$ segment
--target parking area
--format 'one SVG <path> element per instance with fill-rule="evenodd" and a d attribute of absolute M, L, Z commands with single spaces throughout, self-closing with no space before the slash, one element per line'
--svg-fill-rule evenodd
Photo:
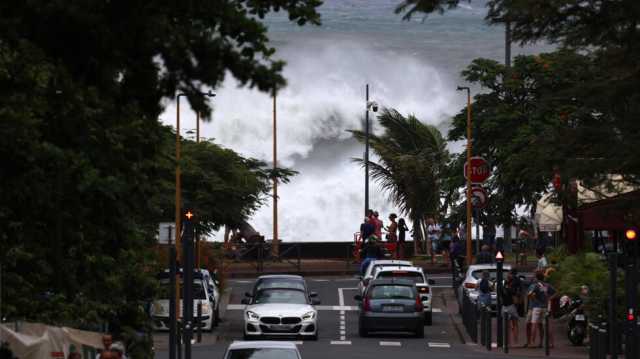
<path fill-rule="evenodd" d="M 317 341 L 305 341 L 295 340 L 305 358 L 365 358 L 369 359 L 382 358 L 387 359 L 399 354 L 404 358 L 422 358 L 426 355 L 435 358 L 482 358 L 486 355 L 465 344 L 451 317 L 453 311 L 447 308 L 447 301 L 454 301 L 450 275 L 442 274 L 428 277 L 435 280 L 433 287 L 433 325 L 425 327 L 425 338 L 414 338 L 410 333 L 378 333 L 362 339 L 358 334 L 358 306 L 353 297 L 357 292 L 358 278 L 353 276 L 335 277 L 318 277 L 306 278 L 309 290 L 317 293 L 322 303 L 315 307 L 319 310 L 318 319 L 319 336 Z M 193 358 L 222 358 L 225 349 L 233 340 L 243 340 L 243 311 L 244 307 L 241 303 L 245 292 L 250 292 L 254 281 L 250 279 L 233 279 L 228 282 L 227 296 L 228 302 L 224 311 L 224 321 L 211 333 L 204 333 L 202 343 L 194 345 Z M 156 358 L 167 358 L 166 351 L 158 344 Z M 158 334 L 158 340 L 162 341 L 164 334 Z"/>

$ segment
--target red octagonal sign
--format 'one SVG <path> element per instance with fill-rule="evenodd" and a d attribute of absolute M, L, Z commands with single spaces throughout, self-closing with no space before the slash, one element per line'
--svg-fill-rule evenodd
<path fill-rule="evenodd" d="M 471 157 L 470 161 L 471 163 L 470 179 L 472 183 L 481 183 L 487 180 L 490 175 L 490 168 L 487 162 L 484 158 L 480 157 Z M 468 174 L 468 163 L 465 163 L 464 175 L 466 179 Z"/>

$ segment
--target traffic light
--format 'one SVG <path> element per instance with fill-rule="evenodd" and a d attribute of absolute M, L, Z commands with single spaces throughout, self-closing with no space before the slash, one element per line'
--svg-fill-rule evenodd
<path fill-rule="evenodd" d="M 625 238 L 629 241 L 635 241 L 637 238 L 637 233 L 636 229 L 632 228 L 630 228 L 625 231 Z"/>
<path fill-rule="evenodd" d="M 187 221 L 193 221 L 195 219 L 195 215 L 193 211 L 191 210 L 186 210 L 185 214 L 184 215 L 184 219 Z"/>

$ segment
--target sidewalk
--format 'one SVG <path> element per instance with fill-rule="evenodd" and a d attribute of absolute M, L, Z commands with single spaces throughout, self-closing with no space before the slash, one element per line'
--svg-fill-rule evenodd
<path fill-rule="evenodd" d="M 510 343 L 508 355 L 504 353 L 502 348 L 496 348 L 496 318 L 492 317 L 492 342 L 493 344 L 491 352 L 495 353 L 495 357 L 499 357 L 544 358 L 583 359 L 588 358 L 588 346 L 573 346 L 568 340 L 566 333 L 567 324 L 565 319 L 559 319 L 551 320 L 550 325 L 555 341 L 554 348 L 550 348 L 550 355 L 546 357 L 544 348 L 523 348 L 523 344 L 526 343 L 526 337 L 525 318 L 520 318 L 519 323 L 519 344 L 517 345 Z M 457 330 L 459 335 L 463 338 L 464 342 L 479 352 L 487 352 L 487 349 L 479 343 L 475 343 L 468 334 L 463 323 L 461 314 L 458 314 L 458 305 L 455 296 L 450 293 L 446 295 L 445 301 L 447 305 L 446 309 Z"/>
<path fill-rule="evenodd" d="M 241 262 L 225 261 L 225 272 L 229 278 L 249 278 L 254 277 L 259 274 L 299 274 L 305 276 L 324 276 L 355 275 L 359 273 L 360 263 L 348 262 L 344 260 L 334 259 L 305 259 L 300 261 L 300 270 L 298 270 L 296 261 L 286 262 L 288 261 L 277 262 L 265 261 L 263 267 L 263 271 L 259 273 L 256 268 L 256 262 L 242 261 Z M 428 258 L 420 257 L 412 258 L 415 265 L 422 267 L 427 274 L 434 274 L 451 273 L 451 269 L 440 261 L 433 265 Z M 531 272 L 535 267 L 535 263 L 530 262 L 525 266 L 518 266 L 520 272 Z"/>

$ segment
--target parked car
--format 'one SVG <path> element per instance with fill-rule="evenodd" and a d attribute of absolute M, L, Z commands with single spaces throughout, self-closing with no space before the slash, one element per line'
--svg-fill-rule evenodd
<path fill-rule="evenodd" d="M 234 341 L 228 348 L 223 359 L 303 359 L 295 344 L 290 342 L 280 341 L 248 341 L 242 342 Z"/>
<path fill-rule="evenodd" d="M 482 277 L 482 272 L 486 270 L 490 275 L 490 279 L 494 285 L 497 277 L 497 268 L 496 264 L 479 264 L 477 265 L 471 265 L 468 267 L 461 285 L 458 287 L 456 295 L 458 302 L 461 311 L 464 296 L 468 297 L 472 303 L 477 304 L 479 293 L 479 283 Z M 506 263 L 503 267 L 503 278 L 506 279 L 507 273 L 511 270 L 511 266 Z M 497 294 L 496 296 L 495 288 L 491 294 L 492 302 L 492 308 L 495 308 L 497 300 Z"/>
<path fill-rule="evenodd" d="M 194 321 L 197 314 L 198 305 L 201 305 L 202 310 L 201 325 L 202 329 L 210 332 L 219 320 L 219 291 L 214 280 L 210 276 L 208 270 L 205 274 L 202 270 L 194 270 L 192 287 L 193 289 L 193 299 Z M 157 275 L 160 285 L 160 295 L 151 305 L 151 314 L 153 321 L 153 329 L 161 331 L 169 330 L 169 300 L 171 291 L 170 284 L 169 271 L 166 270 Z M 182 278 L 182 271 L 178 271 L 181 289 L 185 286 Z M 182 289 L 180 292 L 181 298 L 179 321 L 182 316 Z"/>
<path fill-rule="evenodd" d="M 401 266 L 406 267 L 413 266 L 413 263 L 409 261 L 399 260 L 373 260 L 368 265 L 364 275 L 361 279 L 358 284 L 358 293 L 363 294 L 364 290 L 373 276 L 373 275 L 378 268 L 386 266 Z"/>
<path fill-rule="evenodd" d="M 413 332 L 419 338 L 424 337 L 424 314 L 422 301 L 414 282 L 407 279 L 389 278 L 372 280 L 366 289 L 364 295 L 357 295 L 353 298 L 359 302 L 360 310 L 358 326 L 360 336 L 365 337 L 374 331 L 404 331 Z"/>
<path fill-rule="evenodd" d="M 270 275 L 259 277 L 254 285 L 252 292 L 245 293 L 246 298 L 242 299 L 242 303 L 247 305 L 244 312 L 244 334 L 245 340 L 262 336 L 269 336 L 286 337 L 297 336 L 317 341 L 318 333 L 318 311 L 312 306 L 320 304 L 316 293 L 308 291 L 305 281 L 301 276 L 285 275 Z"/>
<path fill-rule="evenodd" d="M 382 279 L 393 278 L 410 280 L 416 287 L 422 301 L 425 321 L 424 320 L 424 325 L 432 325 L 432 293 L 430 285 L 434 284 L 434 280 L 428 280 L 422 268 L 413 266 L 414 267 L 404 266 L 384 266 L 376 269 L 376 271 L 373 275 L 373 279 Z"/>

